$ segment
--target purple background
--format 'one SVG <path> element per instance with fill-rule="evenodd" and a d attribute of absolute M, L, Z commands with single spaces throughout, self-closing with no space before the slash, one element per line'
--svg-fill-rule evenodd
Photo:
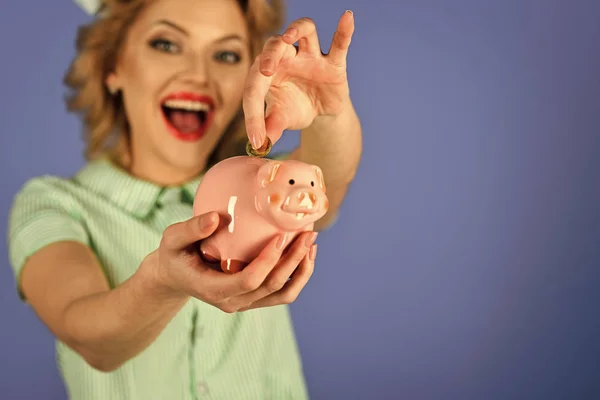
<path fill-rule="evenodd" d="M 315 19 L 326 50 L 339 16 L 348 7 L 355 12 L 357 26 L 348 61 L 352 95 L 364 127 L 365 145 L 363 163 L 335 228 L 319 237 L 320 249 L 315 275 L 292 310 L 313 399 L 600 399 L 600 48 L 599 1 L 567 0 L 404 0 L 305 0 L 290 2 L 289 20 L 308 15 Z M 64 111 L 62 76 L 73 54 L 76 26 L 88 19 L 71 1 L 5 1 L 0 14 L 1 57 L 0 141 L 2 181 L 0 224 L 5 227 L 12 197 L 28 177 L 46 173 L 68 176 L 83 165 L 79 121 Z M 0 245 L 0 399 L 65 399 L 65 393 L 55 366 L 53 339 L 31 310 L 18 301 L 4 241 Z M 283 150 L 298 142 L 293 131 L 277 147 Z"/>

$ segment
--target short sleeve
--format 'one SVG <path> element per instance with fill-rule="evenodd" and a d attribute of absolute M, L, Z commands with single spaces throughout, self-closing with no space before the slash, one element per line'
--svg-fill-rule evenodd
<path fill-rule="evenodd" d="M 321 232 L 327 231 L 331 229 L 339 219 L 339 212 L 333 216 L 327 224 L 322 227 Z M 267 157 L 274 160 L 282 161 L 286 160 L 289 157 L 290 153 L 288 152 L 282 152 L 280 153 L 274 154 L 270 156 Z"/>
<path fill-rule="evenodd" d="M 39 177 L 28 181 L 17 194 L 13 201 L 9 216 L 8 237 L 8 248 L 10 264 L 16 280 L 18 293 L 23 301 L 24 296 L 21 290 L 21 275 L 23 266 L 29 257 L 42 248 L 56 242 L 70 240 L 88 244 L 88 236 L 83 224 L 78 216 L 77 206 L 73 197 L 66 188 L 63 179 L 52 177 Z"/>

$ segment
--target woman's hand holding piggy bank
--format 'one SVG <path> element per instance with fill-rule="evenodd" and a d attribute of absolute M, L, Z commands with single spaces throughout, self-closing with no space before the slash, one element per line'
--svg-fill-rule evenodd
<path fill-rule="evenodd" d="M 328 204 L 322 172 L 318 167 L 295 161 L 279 161 L 243 156 L 224 160 L 208 170 L 196 192 L 192 219 L 171 225 L 165 230 L 159 247 L 143 261 L 144 271 L 148 271 L 161 298 L 166 302 L 193 296 L 227 313 L 291 303 L 295 300 L 312 275 L 316 253 L 314 223 L 326 213 Z"/>
<path fill-rule="evenodd" d="M 302 232 L 308 232 L 306 240 L 313 240 L 316 235 L 312 230 L 316 221 L 325 215 L 328 209 L 328 201 L 322 172 L 319 167 L 294 160 L 280 161 L 243 156 L 223 160 L 207 171 L 196 192 L 193 211 L 195 216 L 212 212 L 218 212 L 220 224 L 215 233 L 201 242 L 200 247 L 201 253 L 205 261 L 219 264 L 223 271 L 229 273 L 238 273 L 252 262 L 271 241 L 276 240 L 281 247 L 288 247 Z"/>

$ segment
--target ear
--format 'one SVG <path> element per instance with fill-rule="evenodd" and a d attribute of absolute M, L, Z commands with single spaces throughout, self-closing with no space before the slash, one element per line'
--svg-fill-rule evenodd
<path fill-rule="evenodd" d="M 259 169 L 257 175 L 257 182 L 260 187 L 266 187 L 270 183 L 274 181 L 279 170 L 281 166 L 281 163 L 277 161 L 268 161 L 262 165 Z"/>
<path fill-rule="evenodd" d="M 318 166 L 314 166 L 316 177 L 317 175 L 317 181 L 320 187 L 325 194 L 326 191 L 326 187 L 322 171 Z"/>

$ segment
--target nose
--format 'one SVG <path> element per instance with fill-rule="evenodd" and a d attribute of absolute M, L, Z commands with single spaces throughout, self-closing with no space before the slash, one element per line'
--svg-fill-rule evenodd
<path fill-rule="evenodd" d="M 185 80 L 194 85 L 204 87 L 208 86 L 210 79 L 210 69 L 208 63 L 205 58 L 199 55 L 190 54 L 188 57 L 185 70 L 183 75 Z"/>
<path fill-rule="evenodd" d="M 298 204 L 301 207 L 311 209 L 316 204 L 317 200 L 317 198 L 315 194 L 311 192 L 306 191 L 302 191 L 297 194 Z"/>

